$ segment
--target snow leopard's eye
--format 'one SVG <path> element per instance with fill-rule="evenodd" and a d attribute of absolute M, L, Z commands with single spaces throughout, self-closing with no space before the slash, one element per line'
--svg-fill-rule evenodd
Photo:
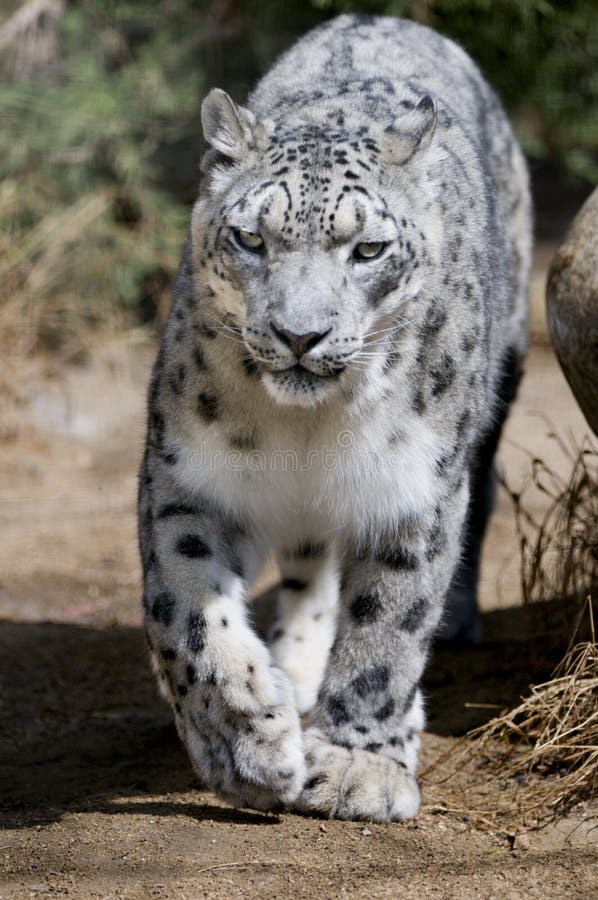
<path fill-rule="evenodd" d="M 263 253 L 265 246 L 264 241 L 260 234 L 238 229 L 233 232 L 236 240 L 240 247 L 248 251 L 259 254 Z"/>
<path fill-rule="evenodd" d="M 353 259 L 360 262 L 367 262 L 372 261 L 380 257 L 388 245 L 388 242 L 376 241 L 378 242 L 364 242 L 357 245 L 353 251 Z"/>

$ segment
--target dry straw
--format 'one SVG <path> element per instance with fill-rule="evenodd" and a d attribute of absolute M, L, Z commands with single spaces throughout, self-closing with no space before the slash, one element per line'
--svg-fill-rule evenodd
<path fill-rule="evenodd" d="M 563 608 L 569 610 L 569 629 L 588 593 L 596 593 L 598 586 L 598 446 L 588 435 L 578 447 L 572 439 L 566 440 L 553 429 L 550 436 L 560 449 L 570 474 L 565 479 L 542 460 L 533 457 L 530 478 L 521 491 L 514 491 L 501 479 L 514 505 L 521 553 L 521 585 L 524 602 L 532 604 L 559 599 L 569 601 Z M 540 516 L 532 514 L 531 509 L 542 505 L 544 511 Z M 541 619 L 536 619 L 536 625 L 541 626 Z M 541 606 L 536 611 L 541 613 Z"/>
<path fill-rule="evenodd" d="M 541 460 L 533 459 L 531 479 L 521 492 L 507 489 L 514 503 L 521 549 L 523 597 L 530 615 L 533 636 L 554 632 L 554 604 L 540 601 L 561 601 L 562 620 L 559 624 L 561 636 L 564 626 L 571 637 L 566 652 L 549 680 L 530 687 L 529 693 L 516 708 L 504 712 L 459 740 L 422 773 L 430 800 L 427 810 L 456 814 L 484 828 L 491 828 L 512 835 L 530 828 L 539 827 L 566 814 L 574 805 L 596 797 L 598 786 L 598 655 L 591 595 L 598 596 L 598 449 L 589 437 L 578 448 L 553 435 L 570 464 L 570 477 L 563 479 Z M 463 793 L 471 788 L 480 802 L 475 809 L 463 804 Z M 538 507 L 538 494 L 544 495 L 544 513 L 532 515 L 531 506 Z M 530 501 L 530 491 L 536 492 L 533 505 Z"/>
<path fill-rule="evenodd" d="M 441 776 L 428 781 L 434 795 L 436 785 L 445 784 L 460 774 L 468 776 L 468 785 L 476 788 L 476 795 L 486 798 L 486 808 L 467 808 L 460 803 L 446 805 L 441 803 L 431 804 L 427 809 L 457 813 L 481 827 L 490 827 L 513 835 L 522 830 L 541 826 L 563 815 L 576 804 L 595 797 L 598 786 L 598 654 L 591 601 L 588 597 L 584 612 L 588 617 L 591 640 L 572 644 L 549 681 L 531 687 L 530 692 L 517 707 L 494 718 L 484 725 L 470 732 L 423 772 L 424 779 L 436 774 Z"/>

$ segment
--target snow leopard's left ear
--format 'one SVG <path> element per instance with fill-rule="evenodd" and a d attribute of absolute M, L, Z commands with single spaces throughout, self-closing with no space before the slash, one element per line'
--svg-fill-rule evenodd
<path fill-rule="evenodd" d="M 418 103 L 394 119 L 392 123 L 385 128 L 385 137 L 383 154 L 387 161 L 394 164 L 402 164 L 409 160 L 414 154 L 422 151 L 430 144 L 436 125 L 437 111 L 435 102 L 431 96 L 425 94 Z"/>
<path fill-rule="evenodd" d="M 201 109 L 202 126 L 205 139 L 214 154 L 207 153 L 202 167 L 208 167 L 211 162 L 227 160 L 234 163 L 246 157 L 251 150 L 256 148 L 256 142 L 260 129 L 252 112 L 235 104 L 225 92 L 219 89 L 213 89 L 203 101 Z"/>

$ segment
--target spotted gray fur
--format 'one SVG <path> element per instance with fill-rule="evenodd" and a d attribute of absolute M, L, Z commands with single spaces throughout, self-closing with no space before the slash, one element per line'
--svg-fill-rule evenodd
<path fill-rule="evenodd" d="M 497 98 L 462 49 L 426 28 L 397 19 L 342 16 L 310 33 L 282 57 L 241 108 L 219 90 L 208 94 L 201 113 L 208 148 L 202 163 L 202 183 L 175 288 L 175 299 L 151 382 L 147 445 L 140 477 L 139 526 L 144 575 L 144 610 L 150 650 L 161 689 L 172 705 L 179 733 L 201 778 L 232 803 L 268 809 L 284 804 L 333 816 L 387 821 L 415 815 L 419 801 L 416 773 L 418 734 L 424 723 L 420 681 L 430 641 L 439 624 L 445 637 L 476 638 L 475 589 L 480 543 L 491 502 L 491 467 L 500 428 L 515 389 L 525 347 L 526 298 L 530 256 L 530 209 L 525 163 Z M 253 630 L 248 598 L 254 580 L 273 553 L 282 571 L 278 611 L 266 642 Z M 309 714 L 302 731 L 299 713 Z"/>

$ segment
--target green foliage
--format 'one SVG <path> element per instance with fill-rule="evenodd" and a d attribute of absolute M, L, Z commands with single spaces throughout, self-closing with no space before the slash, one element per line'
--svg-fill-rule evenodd
<path fill-rule="evenodd" d="M 4 236 L 0 244 L 0 325 L 5 332 L 11 324 L 30 348 L 40 338 L 73 354 L 79 351 L 78 341 L 86 325 L 117 319 L 132 322 L 145 314 L 138 304 L 144 297 L 144 286 L 163 286 L 175 268 L 186 226 L 187 210 L 163 188 L 158 158 L 188 134 L 195 133 L 196 157 L 200 146 L 199 97 L 204 87 L 198 63 L 197 33 L 191 36 L 186 22 L 187 2 L 169 2 L 169 18 L 159 22 L 154 4 L 110 4 L 91 0 L 68 11 L 61 22 L 60 55 L 44 77 L 7 79 L 0 94 L 0 117 L 8 126 L 0 130 L 0 229 Z M 126 37 L 131 16 L 145 9 L 146 21 L 133 23 L 139 43 Z M 26 310 L 26 329 L 20 318 Z"/>

